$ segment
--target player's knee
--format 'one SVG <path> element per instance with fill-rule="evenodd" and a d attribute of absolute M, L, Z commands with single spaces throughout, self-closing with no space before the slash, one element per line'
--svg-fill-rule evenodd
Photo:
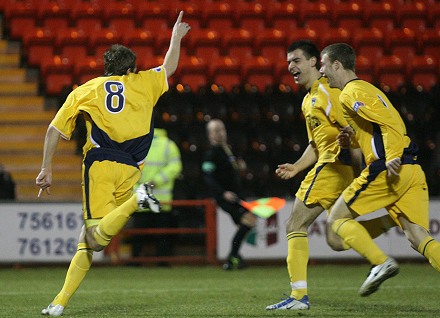
<path fill-rule="evenodd" d="M 327 242 L 331 249 L 335 251 L 342 251 L 346 250 L 343 246 L 342 242 L 340 238 L 338 240 L 332 239 L 327 238 Z"/>
<path fill-rule="evenodd" d="M 346 250 L 346 249 L 341 238 L 332 230 L 332 225 L 329 221 L 327 224 L 326 231 L 326 237 L 328 245 L 335 251 L 342 251 Z"/>
<path fill-rule="evenodd" d="M 103 250 L 106 247 L 97 243 L 95 239 L 93 238 L 87 237 L 87 243 L 90 248 L 95 252 L 99 252 Z"/>
<path fill-rule="evenodd" d="M 99 252 L 103 250 L 106 246 L 98 243 L 95 237 L 96 226 L 88 228 L 87 229 L 85 236 L 85 239 L 87 244 L 89 248 L 96 252 Z"/>
<path fill-rule="evenodd" d="M 310 222 L 307 220 L 302 220 L 296 219 L 292 214 L 286 222 L 286 233 L 295 232 L 307 232 L 309 227 L 312 222 Z"/>

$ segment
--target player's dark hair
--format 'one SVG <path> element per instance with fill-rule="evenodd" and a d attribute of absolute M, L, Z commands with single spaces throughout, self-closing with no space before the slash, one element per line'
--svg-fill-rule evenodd
<path fill-rule="evenodd" d="M 287 53 L 289 53 L 299 49 L 303 51 L 305 57 L 308 59 L 315 57 L 317 61 L 315 66 L 319 71 L 320 67 L 320 52 L 319 50 L 314 43 L 308 40 L 299 40 L 292 43 L 288 46 Z"/>
<path fill-rule="evenodd" d="M 116 44 L 111 46 L 111 48 L 104 53 L 104 68 L 106 76 L 117 75 L 125 75 L 130 68 L 133 72 L 136 67 L 136 55 L 133 51 L 128 48 L 120 44 Z"/>
<path fill-rule="evenodd" d="M 354 49 L 349 45 L 345 43 L 335 43 L 337 44 L 332 44 L 326 47 L 321 53 L 321 55 L 327 54 L 330 62 L 332 63 L 337 60 L 341 63 L 344 69 L 348 70 L 355 71 L 356 59 L 356 55 Z"/>

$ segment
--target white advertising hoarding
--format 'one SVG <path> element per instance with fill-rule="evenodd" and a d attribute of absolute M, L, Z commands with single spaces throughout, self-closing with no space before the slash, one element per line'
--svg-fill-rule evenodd
<path fill-rule="evenodd" d="M 289 216 L 293 205 L 293 201 L 288 201 L 283 209 L 276 214 L 272 219 L 265 220 L 259 219 L 256 227 L 248 236 L 241 248 L 240 254 L 246 259 L 285 259 L 287 255 L 287 243 L 285 229 L 285 223 Z M 327 213 L 325 210 L 309 228 L 309 254 L 311 259 L 328 259 L 361 258 L 357 253 L 352 250 L 340 252 L 336 252 L 331 249 L 326 242 L 326 217 Z M 375 239 L 375 241 L 384 252 L 391 256 L 399 258 L 423 258 L 420 254 L 411 248 L 410 244 L 402 232 L 399 228 L 392 228 L 390 231 Z M 219 208 L 217 210 L 217 259 L 226 259 L 230 250 L 232 238 L 237 228 L 227 213 Z M 440 241 L 440 200 L 430 201 L 430 228 L 432 237 Z M 370 214 L 369 218 L 386 214 L 385 210 Z"/>
<path fill-rule="evenodd" d="M 1 217 L 0 228 L 0 262 L 69 262 L 77 250 L 77 242 L 83 223 L 81 203 L 0 203 L 0 213 Z M 94 261 L 101 261 L 105 256 L 101 253 L 94 253 Z"/>
<path fill-rule="evenodd" d="M 0 203 L 0 215 L 2 216 L 0 224 L 0 263 L 41 262 L 69 262 L 77 250 L 77 240 L 83 223 L 81 203 Z M 241 253 L 244 258 L 258 260 L 285 259 L 287 252 L 287 244 L 285 232 L 285 222 L 289 216 L 294 201 L 288 201 L 285 207 L 269 220 L 259 219 L 256 227 L 248 236 L 241 249 Z M 309 229 L 309 254 L 311 259 L 328 259 L 361 258 L 358 254 L 353 251 L 335 252 L 327 245 L 325 235 L 326 212 L 323 212 Z M 400 229 L 394 228 L 375 240 L 384 251 L 391 256 L 399 258 L 423 258 L 412 248 Z M 225 259 L 230 251 L 231 241 L 236 229 L 229 215 L 218 207 L 217 212 L 217 259 Z M 430 205 L 430 225 L 431 235 L 440 242 L 440 200 L 431 200 Z M 103 252 L 94 252 L 94 262 L 106 260 Z M 377 216 L 385 213 L 385 211 L 378 211 L 370 216 Z"/>

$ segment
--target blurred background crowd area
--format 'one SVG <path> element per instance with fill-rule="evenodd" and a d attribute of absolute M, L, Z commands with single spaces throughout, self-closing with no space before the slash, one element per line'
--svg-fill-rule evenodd
<path fill-rule="evenodd" d="M 293 197 L 303 177 L 282 181 L 274 175 L 277 164 L 297 161 L 307 145 L 307 137 L 300 105 L 305 92 L 300 90 L 287 70 L 286 49 L 291 42 L 300 39 L 311 39 L 321 48 L 331 43 L 344 42 L 351 44 L 358 54 L 357 71 L 359 77 L 375 84 L 387 94 L 404 119 L 410 135 L 420 147 L 420 161 L 426 173 L 431 195 L 440 195 L 440 117 L 440 2 L 435 0 L 406 1 L 402 0 L 376 1 L 372 0 L 278 1 L 274 0 L 202 1 L 168 0 L 164 1 L 114 0 L 75 1 L 71 0 L 6 0 L 1 2 L 2 34 L 0 61 L 1 127 L 3 147 L 0 151 L 0 161 L 17 182 L 17 200 L 29 200 L 35 197 L 35 177 L 41 164 L 42 142 L 45 130 L 54 112 L 73 88 L 103 73 L 102 53 L 112 44 L 120 43 L 132 48 L 138 56 L 138 67 L 144 69 L 160 65 L 168 47 L 172 26 L 180 9 L 185 12 L 183 19 L 191 25 L 192 30 L 182 43 L 181 59 L 177 73 L 170 78 L 170 91 L 161 98 L 156 109 L 156 122 L 167 130 L 169 135 L 178 145 L 182 154 L 183 172 L 175 187 L 175 199 L 196 199 L 206 195 L 200 172 L 202 156 L 208 145 L 205 128 L 206 122 L 212 118 L 220 118 L 225 122 L 233 152 L 248 164 L 242 175 L 248 197 L 276 196 Z M 79 147 L 61 144 L 62 157 L 55 167 L 58 172 L 58 199 L 79 200 L 80 164 L 81 129 L 78 130 Z"/>

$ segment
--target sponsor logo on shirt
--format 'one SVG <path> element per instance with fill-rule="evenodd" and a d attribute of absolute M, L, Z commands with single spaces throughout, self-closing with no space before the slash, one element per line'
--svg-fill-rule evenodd
<path fill-rule="evenodd" d="M 354 111 L 357 112 L 360 107 L 365 105 L 364 103 L 357 101 L 356 101 L 353 106 Z"/>

